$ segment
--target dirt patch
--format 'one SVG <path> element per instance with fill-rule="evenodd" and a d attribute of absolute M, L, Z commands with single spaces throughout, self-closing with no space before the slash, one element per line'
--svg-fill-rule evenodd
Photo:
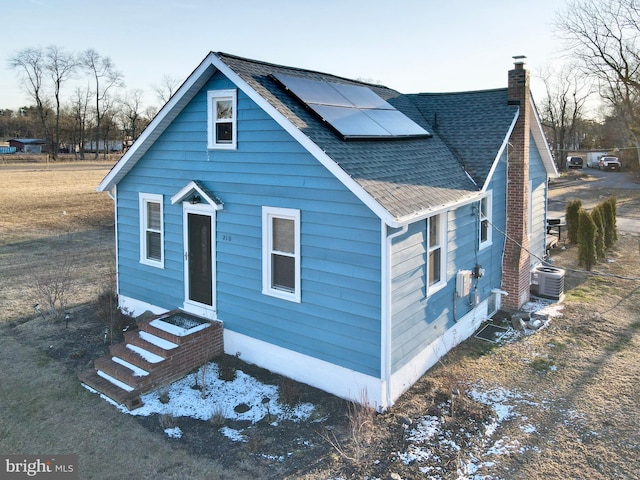
<path fill-rule="evenodd" d="M 140 418 L 128 416 L 79 386 L 75 375 L 108 349 L 96 299 L 112 267 L 112 201 L 103 194 L 89 195 L 106 169 L 80 187 L 71 181 L 66 187 L 85 192 L 84 203 L 93 213 L 87 219 L 64 194 L 54 195 L 53 206 L 38 204 L 51 218 L 31 214 L 29 195 L 43 196 L 42 190 L 24 187 L 23 194 L 0 192 L 0 225 L 3 229 L 0 262 L 4 322 L 0 327 L 0 453 L 79 453 L 82 478 L 262 478 L 266 479 L 387 478 L 488 478 L 635 478 L 640 467 L 640 370 L 640 237 L 624 234 L 594 274 L 580 271 L 574 245 L 562 245 L 552 252 L 554 265 L 566 268 L 566 299 L 540 331 L 519 333 L 512 330 L 498 345 L 472 337 L 451 352 L 382 415 L 352 409 L 348 403 L 310 387 L 290 381 L 232 357 L 221 359 L 259 380 L 279 387 L 279 396 L 315 404 L 314 417 L 300 423 L 286 421 L 274 426 L 268 417 L 252 425 L 221 419 L 204 421 L 155 415 Z M 36 314 L 32 304 L 39 300 L 28 287 L 30 270 L 68 258 L 60 250 L 70 242 L 80 262 L 74 271 L 84 280 L 69 302 L 70 319 Z M 46 187 L 63 181 L 45 170 L 29 179 Z M 243 430 L 247 441 L 236 442 L 221 433 L 221 426 Z M 57 227 L 52 215 L 62 209 L 74 220 Z M 183 438 L 168 438 L 165 428 L 179 426 Z M 66 170 L 79 181 L 93 174 Z M 629 203 L 638 202 L 638 193 L 629 193 Z"/>

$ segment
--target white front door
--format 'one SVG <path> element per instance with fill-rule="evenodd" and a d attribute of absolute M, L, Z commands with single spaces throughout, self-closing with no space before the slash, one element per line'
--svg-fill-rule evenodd
<path fill-rule="evenodd" d="M 183 206 L 184 264 L 184 272 L 185 294 L 184 309 L 189 312 L 209 318 L 214 319 L 216 309 L 215 292 L 215 210 L 209 204 L 192 204 L 185 202 Z"/>

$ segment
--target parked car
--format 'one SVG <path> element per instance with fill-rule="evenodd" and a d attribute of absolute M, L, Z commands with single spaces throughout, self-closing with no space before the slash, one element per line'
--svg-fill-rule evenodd
<path fill-rule="evenodd" d="M 617 157 L 609 156 L 604 156 L 599 159 L 598 165 L 599 170 L 621 170 L 621 164 Z"/>
<path fill-rule="evenodd" d="M 567 168 L 571 169 L 572 168 L 583 168 L 584 164 L 584 160 L 582 157 L 576 156 L 571 156 L 567 158 Z"/>

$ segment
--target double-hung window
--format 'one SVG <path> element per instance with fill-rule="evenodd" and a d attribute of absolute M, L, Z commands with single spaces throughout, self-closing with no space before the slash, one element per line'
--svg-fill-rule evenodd
<path fill-rule="evenodd" d="M 427 235 L 427 281 L 426 289 L 428 295 L 439 289 L 446 284 L 446 214 L 439 214 L 428 218 L 426 231 Z"/>
<path fill-rule="evenodd" d="M 478 249 L 482 249 L 490 245 L 492 241 L 492 192 L 490 191 L 479 201 L 479 230 L 478 234 L 479 242 Z"/>
<path fill-rule="evenodd" d="M 220 90 L 208 91 L 207 95 L 208 105 L 208 149 L 235 149 L 237 145 L 237 93 L 233 88 L 228 90 Z"/>
<path fill-rule="evenodd" d="M 280 208 L 263 207 L 262 212 L 263 246 L 263 293 L 269 295 L 300 303 L 300 210 Z"/>
<path fill-rule="evenodd" d="M 140 230 L 140 263 L 162 268 L 164 266 L 163 243 L 164 238 L 163 225 L 163 199 L 162 195 L 157 194 L 139 193 Z"/>

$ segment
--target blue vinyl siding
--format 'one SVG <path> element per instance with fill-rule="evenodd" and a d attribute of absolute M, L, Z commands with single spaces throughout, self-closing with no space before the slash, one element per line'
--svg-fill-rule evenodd
<path fill-rule="evenodd" d="M 227 329 L 373 376 L 380 375 L 381 271 L 380 220 L 282 128 L 242 92 L 238 90 L 238 145 L 235 151 L 207 150 L 207 90 L 236 88 L 218 72 L 184 109 L 118 186 L 119 254 L 120 294 L 168 309 L 181 308 L 184 300 L 183 233 L 182 205 L 171 205 L 171 197 L 192 180 L 197 180 L 224 203 L 224 208 L 216 213 L 216 283 L 217 315 Z M 262 295 L 262 206 L 299 209 L 301 232 L 301 304 Z M 165 269 L 159 269 L 139 264 L 139 231 L 138 192 L 155 193 L 164 195 Z"/>
<path fill-rule="evenodd" d="M 446 270 L 447 286 L 425 298 L 426 264 L 426 221 L 422 220 L 411 225 L 407 233 L 395 239 L 392 248 L 392 371 L 396 371 L 410 361 L 472 309 L 467 298 L 455 298 L 456 273 L 460 270 L 472 270 L 477 263 L 486 270 L 486 275 L 473 283 L 482 302 L 489 297 L 492 289 L 500 287 L 502 272 L 501 262 L 504 243 L 504 234 L 506 215 L 505 209 L 506 189 L 506 159 L 501 157 L 488 189 L 493 191 L 492 212 L 492 244 L 482 250 L 478 250 L 479 223 L 477 202 L 461 206 L 447 213 L 447 263 Z"/>
<path fill-rule="evenodd" d="M 530 238 L 529 242 L 530 244 L 531 257 L 530 261 L 532 266 L 539 263 L 544 257 L 546 245 L 546 215 L 547 193 L 547 174 L 545 169 L 539 152 L 532 137 L 530 140 L 530 162 L 529 175 L 532 188 L 532 206 L 531 210 L 532 214 Z"/>

